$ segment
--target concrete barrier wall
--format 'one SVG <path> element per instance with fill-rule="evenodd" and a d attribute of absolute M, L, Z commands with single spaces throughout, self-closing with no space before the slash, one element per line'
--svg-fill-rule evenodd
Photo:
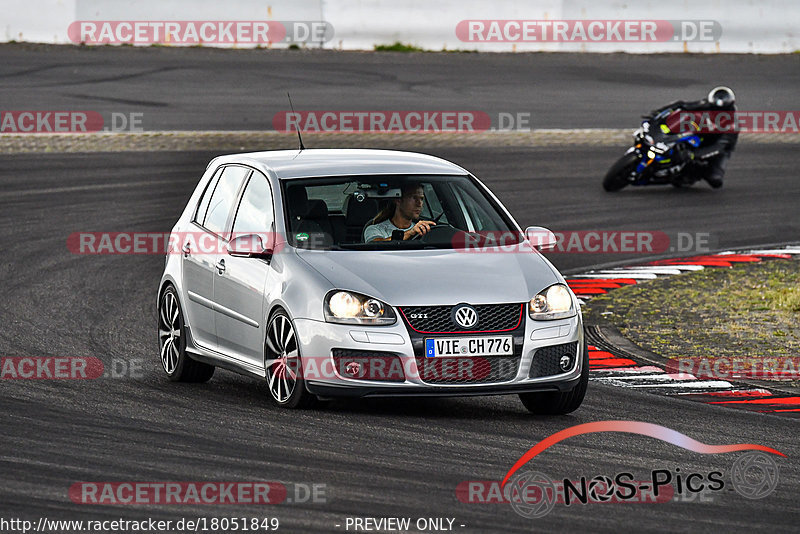
<path fill-rule="evenodd" d="M 53 0 L 0 0 L 0 41 L 21 41 L 63 44 L 70 42 L 67 32 L 70 23 L 79 20 L 196 20 L 325 21 L 333 25 L 334 35 L 323 47 L 352 50 L 371 50 L 377 44 L 391 44 L 397 41 L 430 50 L 476 50 L 488 52 L 541 51 L 629 52 L 634 53 L 672 52 L 733 53 L 789 53 L 800 50 L 800 3 L 796 0 L 718 0 L 675 2 L 659 0 L 641 0 L 624 2 L 617 0 L 545 0 L 537 2 L 502 0 L 487 2 L 480 0 L 274 0 L 230 0 L 218 3 L 206 3 L 189 0 Z M 461 20 L 708 20 L 718 22 L 722 32 L 719 38 L 710 42 L 686 41 L 619 43 L 593 42 L 524 42 L 512 43 L 464 42 L 456 36 L 456 27 Z M 277 43 L 274 47 L 286 47 L 289 43 Z"/>

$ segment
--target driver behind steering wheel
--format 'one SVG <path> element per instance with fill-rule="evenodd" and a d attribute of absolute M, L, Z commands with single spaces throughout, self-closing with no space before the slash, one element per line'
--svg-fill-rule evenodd
<path fill-rule="evenodd" d="M 408 240 L 418 235 L 423 236 L 427 234 L 436 223 L 428 220 L 419 220 L 424 202 L 424 192 L 422 184 L 409 183 L 403 186 L 401 197 L 394 199 L 370 221 L 371 223 L 364 231 L 365 242 L 378 241 L 390 241 L 394 238 L 399 240 L 399 232 L 402 232 L 402 240 Z"/>

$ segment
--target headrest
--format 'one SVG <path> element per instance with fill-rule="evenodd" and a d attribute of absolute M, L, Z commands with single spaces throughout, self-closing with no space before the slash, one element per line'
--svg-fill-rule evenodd
<path fill-rule="evenodd" d="M 312 219 L 320 219 L 324 218 L 328 216 L 328 211 L 326 203 L 320 199 L 315 199 L 313 200 L 308 200 L 308 209 L 305 218 Z"/>
<path fill-rule="evenodd" d="M 305 187 L 301 186 L 290 186 L 287 191 L 288 204 L 290 213 L 298 217 L 305 217 L 308 212 L 309 206 L 307 194 Z"/>
<path fill-rule="evenodd" d="M 361 226 L 378 213 L 378 204 L 375 199 L 365 198 L 362 202 L 358 202 L 352 195 L 347 198 L 345 205 L 346 221 L 347 225 Z"/>

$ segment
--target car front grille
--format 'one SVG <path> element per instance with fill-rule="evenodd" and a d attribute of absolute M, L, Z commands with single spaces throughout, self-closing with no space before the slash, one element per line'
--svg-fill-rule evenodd
<path fill-rule="evenodd" d="M 454 333 L 465 332 L 464 328 L 456 324 L 452 319 L 452 311 L 455 306 L 409 306 L 400 308 L 401 314 L 409 327 L 417 333 Z M 509 304 L 499 304 L 477 305 L 473 306 L 478 314 L 478 323 L 468 332 L 498 332 L 515 330 L 521 324 L 524 311 L 524 304 L 513 303 Z"/>
<path fill-rule="evenodd" d="M 538 348 L 533 357 L 528 377 L 531 378 L 537 378 L 562 374 L 568 371 L 574 367 L 577 350 L 577 342 L 561 344 Z M 560 365 L 561 356 L 567 355 L 571 358 L 567 371 L 563 370 Z"/>
<path fill-rule="evenodd" d="M 477 384 L 510 381 L 516 377 L 520 361 L 520 355 L 502 356 L 445 357 L 435 358 L 417 357 L 416 361 L 420 379 L 424 382 L 430 384 Z"/>

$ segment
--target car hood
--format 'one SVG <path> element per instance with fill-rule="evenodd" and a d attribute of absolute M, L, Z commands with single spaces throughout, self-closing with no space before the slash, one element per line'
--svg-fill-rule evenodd
<path fill-rule="evenodd" d="M 381 300 L 395 306 L 424 305 L 452 305 L 464 302 L 475 304 L 525 302 L 543 289 L 561 280 L 550 263 L 537 252 L 468 252 L 456 250 L 387 251 L 318 251 L 297 249 L 298 255 L 312 267 L 329 280 L 334 288 L 352 290 Z"/>

